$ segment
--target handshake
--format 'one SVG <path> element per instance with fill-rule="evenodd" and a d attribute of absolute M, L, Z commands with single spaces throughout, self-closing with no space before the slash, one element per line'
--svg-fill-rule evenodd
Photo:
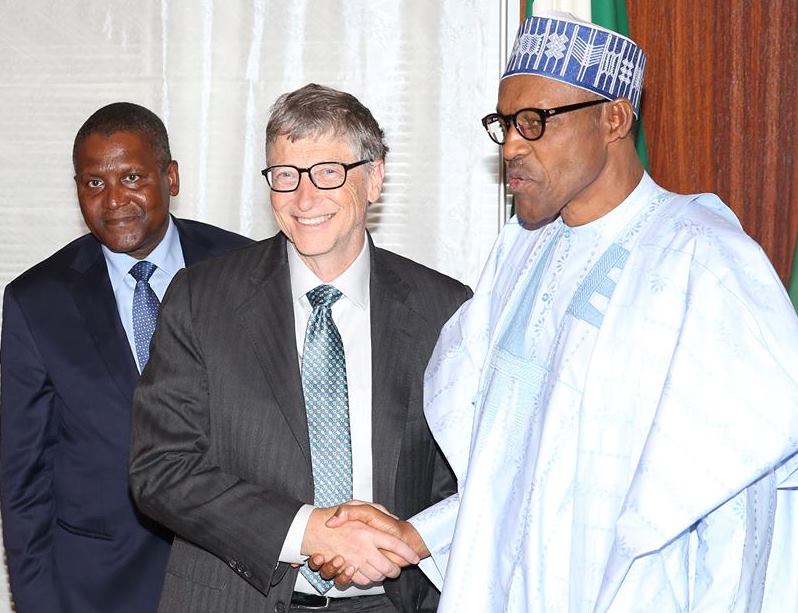
<path fill-rule="evenodd" d="M 338 588 L 344 588 L 352 584 L 363 586 L 398 576 L 402 568 L 416 563 L 430 555 L 422 538 L 411 524 L 396 517 L 380 505 L 355 501 L 351 501 L 335 507 L 313 509 L 307 525 L 302 544 L 302 554 L 309 556 L 308 565 L 325 579 L 333 579 Z"/>

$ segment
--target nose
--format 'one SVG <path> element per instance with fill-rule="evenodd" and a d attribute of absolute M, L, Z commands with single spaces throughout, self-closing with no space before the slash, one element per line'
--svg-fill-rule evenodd
<path fill-rule="evenodd" d="M 115 209 L 124 205 L 126 201 L 125 190 L 122 185 L 115 184 L 107 185 L 105 197 L 105 206 L 109 209 Z"/>
<path fill-rule="evenodd" d="M 506 129 L 504 143 L 502 146 L 502 155 L 505 162 L 509 162 L 515 159 L 523 157 L 528 154 L 532 146 L 531 142 L 521 136 L 513 125 Z"/>
<path fill-rule="evenodd" d="M 311 210 L 317 203 L 321 195 L 321 191 L 311 181 L 308 173 L 302 173 L 300 177 L 299 185 L 295 191 L 297 207 L 302 211 Z"/>

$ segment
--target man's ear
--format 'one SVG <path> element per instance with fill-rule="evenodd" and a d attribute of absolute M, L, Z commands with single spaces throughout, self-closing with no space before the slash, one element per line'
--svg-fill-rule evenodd
<path fill-rule="evenodd" d="M 378 201 L 381 195 L 384 179 L 384 160 L 376 160 L 370 164 L 368 183 L 368 203 L 374 203 Z"/>
<path fill-rule="evenodd" d="M 178 164 L 176 160 L 171 160 L 167 165 L 166 172 L 169 183 L 169 194 L 174 197 L 178 195 L 180 185 Z"/>
<path fill-rule="evenodd" d="M 605 119 L 608 124 L 608 137 L 610 141 L 622 139 L 628 136 L 631 132 L 635 119 L 633 107 L 630 101 L 625 98 L 618 98 L 607 103 L 606 107 Z"/>

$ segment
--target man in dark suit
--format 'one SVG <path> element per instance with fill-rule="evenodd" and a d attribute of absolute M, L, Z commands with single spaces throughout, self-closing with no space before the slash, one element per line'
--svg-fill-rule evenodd
<path fill-rule="evenodd" d="M 130 483 L 141 509 L 176 533 L 160 608 L 162 612 L 345 611 L 434 611 L 439 594 L 415 566 L 401 573 L 383 550 L 413 562 L 416 554 L 400 540 L 355 521 L 333 531 L 324 525 L 337 506 L 353 497 L 382 504 L 405 518 L 456 489 L 452 474 L 431 437 L 422 412 L 422 373 L 442 325 L 471 294 L 467 287 L 428 268 L 374 246 L 366 231 L 366 207 L 380 197 L 384 178 L 385 136 L 367 108 L 351 95 L 315 84 L 279 97 L 267 126 L 266 158 L 272 208 L 282 232 L 268 240 L 179 274 L 167 295 L 153 343 L 153 355 L 134 397 Z M 354 586 L 344 591 L 326 585 L 302 564 L 308 554 L 319 553 L 326 559 L 339 552 L 358 566 Z"/>
<path fill-rule="evenodd" d="M 145 361 L 159 300 L 177 269 L 252 241 L 206 224 L 169 217 L 169 201 L 179 190 L 178 164 L 171 157 L 167 133 L 160 119 L 148 109 L 129 103 L 115 103 L 99 109 L 81 127 L 74 142 L 73 157 L 77 193 L 83 217 L 92 234 L 81 236 L 10 283 L 5 290 L 2 330 L 2 394 L 0 400 L 0 495 L 4 540 L 13 596 L 17 613 L 143 613 L 156 611 L 172 535 L 136 511 L 128 487 L 129 418 L 134 386 Z M 133 278 L 131 270 L 146 268 L 150 277 L 142 282 Z"/>

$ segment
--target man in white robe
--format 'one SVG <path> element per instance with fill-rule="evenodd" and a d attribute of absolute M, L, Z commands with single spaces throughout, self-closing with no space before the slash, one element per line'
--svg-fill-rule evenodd
<path fill-rule="evenodd" d="M 798 497 L 798 321 L 781 282 L 759 246 L 743 232 L 734 214 L 714 195 L 678 196 L 662 189 L 644 172 L 634 149 L 632 126 L 638 112 L 644 57 L 634 42 L 568 16 L 528 18 L 522 25 L 500 89 L 497 110 L 482 121 L 492 138 L 501 145 L 518 214 L 502 230 L 474 295 L 445 326 L 425 375 L 425 411 L 430 427 L 458 478 L 458 493 L 405 522 L 395 522 L 366 505 L 343 507 L 334 523 L 356 518 L 401 533 L 424 559 L 420 566 L 442 591 L 439 611 L 587 612 L 798 611 L 798 518 L 792 512 Z M 352 569 L 336 559 L 324 569 L 344 583 Z"/>

